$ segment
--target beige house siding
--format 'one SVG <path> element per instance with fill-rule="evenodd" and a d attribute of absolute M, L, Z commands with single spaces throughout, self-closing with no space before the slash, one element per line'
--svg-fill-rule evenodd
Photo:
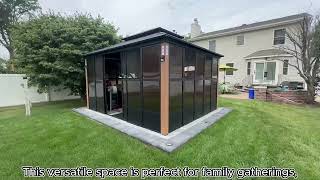
<path fill-rule="evenodd" d="M 274 27 L 236 34 L 223 36 L 201 40 L 193 41 L 192 43 L 208 49 L 210 40 L 216 40 L 216 52 L 224 55 L 224 57 L 220 59 L 220 64 L 234 63 L 234 67 L 238 69 L 238 71 L 235 71 L 233 75 L 226 75 L 226 81 L 235 84 L 239 83 L 239 84 L 244 86 L 249 85 L 254 75 L 254 62 L 251 63 L 251 76 L 247 76 L 247 64 L 248 60 L 245 59 L 245 57 L 257 51 L 261 50 L 277 48 L 277 46 L 273 45 L 274 35 L 274 30 L 284 28 L 288 31 L 293 31 L 298 24 L 292 24 L 288 25 L 283 25 Z M 298 75 L 297 70 L 290 66 L 288 70 L 288 75 L 282 75 L 283 61 L 277 61 L 276 65 L 276 69 L 279 82 L 276 83 L 278 84 L 282 83 L 280 82 L 285 80 L 296 81 L 302 81 L 301 77 Z M 237 35 L 244 35 L 244 45 L 237 45 Z M 289 63 L 295 63 L 295 59 L 292 57 L 285 57 L 285 59 L 289 59 Z M 219 75 L 219 82 L 223 82 L 223 74 L 221 71 Z M 286 39 L 286 46 L 290 45 L 288 39 Z M 266 58 L 262 58 L 259 60 L 263 60 Z M 255 59 L 251 61 L 255 61 L 259 59 Z"/>

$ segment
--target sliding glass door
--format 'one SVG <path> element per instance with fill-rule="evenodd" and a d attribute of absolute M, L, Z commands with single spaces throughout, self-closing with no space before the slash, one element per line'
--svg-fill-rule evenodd
<path fill-rule="evenodd" d="M 256 67 L 255 74 L 255 82 L 258 83 L 263 83 L 264 77 L 264 63 L 256 63 L 255 66 L 256 66 L 255 69 Z"/>
<path fill-rule="evenodd" d="M 276 62 L 266 62 L 266 73 L 267 73 L 265 78 L 266 82 L 271 83 L 273 83 L 275 80 L 276 64 Z"/>
<path fill-rule="evenodd" d="M 255 62 L 255 66 L 254 83 L 257 84 L 272 84 L 272 85 L 277 83 L 276 80 L 277 80 L 276 71 L 276 62 L 274 61 L 270 61 L 272 62 Z"/>

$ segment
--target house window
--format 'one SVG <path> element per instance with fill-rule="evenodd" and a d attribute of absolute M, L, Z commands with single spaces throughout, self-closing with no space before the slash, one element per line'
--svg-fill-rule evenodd
<path fill-rule="evenodd" d="M 233 70 L 226 70 L 226 75 L 233 75 Z M 230 67 L 234 67 L 234 63 L 226 63 L 226 65 Z"/>
<path fill-rule="evenodd" d="M 247 75 L 250 75 L 251 73 L 251 62 L 247 62 Z"/>
<path fill-rule="evenodd" d="M 285 36 L 286 32 L 285 29 L 277 29 L 279 30 L 275 30 L 274 33 L 274 45 L 285 44 Z"/>
<path fill-rule="evenodd" d="M 216 50 L 216 40 L 210 40 L 209 43 L 209 50 L 215 52 Z"/>
<path fill-rule="evenodd" d="M 237 39 L 236 44 L 239 45 L 244 45 L 244 35 L 241 35 L 237 36 L 236 41 Z"/>
<path fill-rule="evenodd" d="M 288 60 L 284 60 L 283 65 L 283 75 L 287 75 L 288 73 Z"/>

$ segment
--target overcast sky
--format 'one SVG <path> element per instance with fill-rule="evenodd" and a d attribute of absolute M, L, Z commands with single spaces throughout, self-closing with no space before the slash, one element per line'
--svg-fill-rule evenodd
<path fill-rule="evenodd" d="M 99 15 L 105 18 L 105 20 L 110 22 L 119 28 L 119 34 L 126 36 L 156 27 L 162 27 L 171 30 L 176 30 L 179 34 L 183 35 L 190 32 L 190 25 L 195 17 L 198 19 L 203 31 L 208 32 L 221 29 L 270 19 L 304 12 L 308 12 L 312 14 L 320 13 L 320 0 L 213 0 L 125 0 L 39 0 L 43 11 L 51 10 L 67 14 L 71 14 L 77 11 L 82 12 L 88 12 L 95 16 Z M 0 48 L 0 57 L 8 57 L 5 49 Z"/>

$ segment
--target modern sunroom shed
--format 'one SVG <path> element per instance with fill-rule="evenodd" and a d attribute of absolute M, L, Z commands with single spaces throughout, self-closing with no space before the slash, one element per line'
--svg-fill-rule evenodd
<path fill-rule="evenodd" d="M 223 56 L 185 41 L 182 36 L 161 28 L 156 28 L 123 39 L 124 41 L 118 44 L 86 54 L 87 100 L 89 109 L 113 116 L 128 122 L 160 133 L 165 135 L 203 116 L 216 109 L 217 105 L 217 91 L 218 59 Z"/>

